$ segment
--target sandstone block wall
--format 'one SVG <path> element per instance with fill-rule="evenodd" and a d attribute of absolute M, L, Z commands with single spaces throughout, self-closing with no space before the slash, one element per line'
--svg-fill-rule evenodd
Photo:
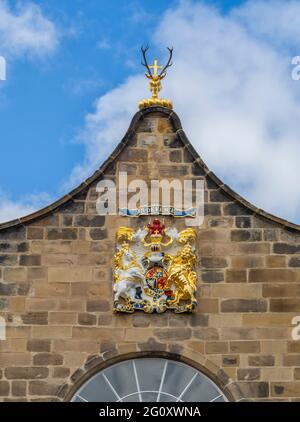
<path fill-rule="evenodd" d="M 176 115 L 163 109 L 153 109 L 138 114 L 124 140 L 98 173 L 59 203 L 34 217 L 22 219 L 0 227 L 0 315 L 7 320 L 7 339 L 0 342 L 0 400 L 32 401 L 69 399 L 71 392 L 92 372 L 105 365 L 127 356 L 150 352 L 166 356 L 175 356 L 196 365 L 216 381 L 231 400 L 300 400 L 300 341 L 293 341 L 291 335 L 291 319 L 300 313 L 300 228 L 279 219 L 269 217 L 235 195 L 206 168 L 187 140 Z M 205 183 L 205 222 L 198 230 L 197 250 L 198 258 L 198 307 L 193 315 L 176 315 L 170 312 L 161 315 L 137 313 L 128 315 L 112 313 L 112 264 L 115 231 L 121 225 L 142 226 L 150 219 L 142 217 L 134 219 L 117 216 L 98 216 L 96 210 L 96 182 L 105 176 L 117 181 L 118 171 L 128 171 L 129 180 L 139 177 L 147 181 L 157 178 L 203 179 Z M 184 220 L 165 217 L 165 224 L 184 228 Z"/>

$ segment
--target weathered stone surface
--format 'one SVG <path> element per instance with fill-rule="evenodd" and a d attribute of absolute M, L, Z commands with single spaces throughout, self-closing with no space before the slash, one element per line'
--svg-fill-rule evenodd
<path fill-rule="evenodd" d="M 207 269 L 216 268 L 225 268 L 228 266 L 227 262 L 225 258 L 217 257 L 201 257 L 200 261 L 200 265 L 205 268 Z"/>
<path fill-rule="evenodd" d="M 106 300 L 100 299 L 92 299 L 87 301 L 87 312 L 105 312 L 109 310 L 110 308 L 110 303 Z"/>
<path fill-rule="evenodd" d="M 12 396 L 19 397 L 24 397 L 26 394 L 26 382 L 24 381 L 12 381 L 11 387 L 12 395 Z"/>
<path fill-rule="evenodd" d="M 243 254 L 247 255 L 248 254 L 252 254 L 256 255 L 261 254 L 265 255 L 270 253 L 271 248 L 271 244 L 267 242 L 240 242 L 242 243 L 237 243 L 237 251 L 239 254 Z"/>
<path fill-rule="evenodd" d="M 278 255 L 269 255 L 265 257 L 266 261 L 266 266 L 272 268 L 280 268 L 285 267 L 287 266 L 286 261 L 287 263 L 286 256 Z"/>
<path fill-rule="evenodd" d="M 169 155 L 171 163 L 172 162 L 178 162 L 178 163 L 182 161 L 182 155 L 181 150 L 172 150 L 174 151 L 170 151 L 170 155 Z"/>
<path fill-rule="evenodd" d="M 280 243 L 274 243 L 273 248 L 273 252 L 279 254 L 299 254 L 300 252 L 300 244 L 296 244 Z"/>
<path fill-rule="evenodd" d="M 260 342 L 258 341 L 254 341 L 250 340 L 252 341 L 234 341 L 230 342 L 230 352 L 237 353 L 259 353 L 260 351 Z"/>
<path fill-rule="evenodd" d="M 101 227 L 104 225 L 105 221 L 105 216 L 96 215 L 96 216 L 77 215 L 77 216 L 74 217 L 74 226 L 83 227 Z"/>
<path fill-rule="evenodd" d="M 17 255 L 7 254 L 1 254 L 0 257 L 0 265 L 5 266 L 13 266 L 17 264 Z"/>
<path fill-rule="evenodd" d="M 260 378 L 260 370 L 255 368 L 248 368 L 246 369 L 238 369 L 237 372 L 237 376 L 238 380 L 246 381 L 255 380 L 259 380 Z"/>
<path fill-rule="evenodd" d="M 29 394 L 31 395 L 44 396 L 55 396 L 58 390 L 59 384 L 55 384 L 49 383 L 45 381 L 30 381 L 29 384 Z"/>
<path fill-rule="evenodd" d="M 291 267 L 300 267 L 300 258 L 298 257 L 293 257 L 291 258 L 290 259 L 288 265 Z"/>
<path fill-rule="evenodd" d="M 224 281 L 224 273 L 219 271 L 202 271 L 201 276 L 203 282 L 208 283 L 218 283 Z"/>
<path fill-rule="evenodd" d="M 91 229 L 89 233 L 92 240 L 102 240 L 107 238 L 107 230 L 105 229 Z"/>
<path fill-rule="evenodd" d="M 189 339 L 191 336 L 191 329 L 187 328 L 183 330 L 173 329 L 175 328 L 172 328 L 168 329 L 158 329 L 154 330 L 154 334 L 159 340 L 170 341 L 176 341 Z"/>
<path fill-rule="evenodd" d="M 247 281 L 247 272 L 244 270 L 226 270 L 225 277 L 225 281 L 228 283 L 242 283 Z"/>
<path fill-rule="evenodd" d="M 37 266 L 41 265 L 41 256 L 39 255 L 20 255 L 20 265 L 23 266 Z"/>
<path fill-rule="evenodd" d="M 252 398 L 261 398 L 268 397 L 269 395 L 269 384 L 266 382 L 260 382 L 256 381 L 252 382 L 247 381 L 249 382 L 241 382 L 239 385 L 245 397 Z"/>
<path fill-rule="evenodd" d="M 264 267 L 264 258 L 261 256 L 245 255 L 247 256 L 235 256 L 231 258 L 231 263 L 232 267 L 237 268 L 243 269 L 246 268 Z"/>
<path fill-rule="evenodd" d="M 211 354 L 228 353 L 229 351 L 228 342 L 220 341 L 207 341 L 205 350 L 207 354 Z"/>
<path fill-rule="evenodd" d="M 66 240 L 71 239 L 69 240 L 76 239 L 77 239 L 78 235 L 77 229 L 75 228 L 50 228 L 48 229 L 47 230 L 46 235 L 49 240 L 65 239 Z"/>
<path fill-rule="evenodd" d="M 294 376 L 295 380 L 300 380 L 300 368 L 295 368 L 294 372 Z"/>
<path fill-rule="evenodd" d="M 263 232 L 263 240 L 273 242 L 278 240 L 278 229 L 264 229 Z"/>
<path fill-rule="evenodd" d="M 235 219 L 236 226 L 237 228 L 241 228 L 246 229 L 252 227 L 252 220 L 250 216 L 244 216 L 240 217 L 238 215 Z"/>
<path fill-rule="evenodd" d="M 229 366 L 234 366 L 232 367 L 239 366 L 239 356 L 237 355 L 225 355 L 224 357 L 223 355 L 222 365 L 226 367 Z"/>
<path fill-rule="evenodd" d="M 275 360 L 274 356 L 270 355 L 259 355 L 255 356 L 249 356 L 249 366 L 274 366 L 275 364 Z"/>
<path fill-rule="evenodd" d="M 121 161 L 136 162 L 146 162 L 148 157 L 148 153 L 146 149 L 136 148 L 128 148 L 122 152 L 121 157 L 120 156 Z"/>
<path fill-rule="evenodd" d="M 30 285 L 26 283 L 19 283 L 21 284 L 13 283 L 1 283 L 0 281 L 0 296 L 24 296 L 28 294 L 30 287 Z"/>
<path fill-rule="evenodd" d="M 49 315 L 49 324 L 57 325 L 59 324 L 63 325 L 67 325 L 71 324 L 72 325 L 76 323 L 77 319 L 77 313 L 75 312 L 65 312 L 59 311 L 57 312 L 50 312 Z M 62 304 L 61 303 L 59 307 L 60 309 Z"/>
<path fill-rule="evenodd" d="M 50 340 L 31 339 L 29 339 L 27 345 L 27 349 L 28 351 L 39 352 L 49 352 L 51 347 L 51 344 Z"/>
<path fill-rule="evenodd" d="M 0 396 L 8 396 L 9 394 L 9 385 L 8 381 L 3 380 L 1 381 L 0 382 Z"/>
<path fill-rule="evenodd" d="M 257 338 L 255 329 L 246 327 L 229 327 L 231 328 L 224 327 L 222 330 L 221 334 L 221 338 L 223 339 L 230 340 L 240 340 L 238 339 L 245 340 L 255 339 Z"/>
<path fill-rule="evenodd" d="M 220 190 L 214 190 L 210 191 L 210 201 L 213 202 L 231 202 L 232 200 L 232 198 L 224 192 L 223 192 Z"/>
<path fill-rule="evenodd" d="M 18 227 L 13 227 L 1 230 L 0 231 L 0 240 L 10 240 L 8 241 L 15 240 L 22 240 L 26 238 L 26 230 L 24 226 L 16 226 Z"/>
<path fill-rule="evenodd" d="M 167 347 L 167 345 L 166 344 L 155 341 L 155 339 L 151 338 L 146 342 L 140 343 L 138 345 L 138 349 L 141 351 L 165 351 Z"/>
<path fill-rule="evenodd" d="M 261 282 L 259 283 L 270 282 L 274 283 L 281 282 L 295 282 L 300 281 L 300 274 L 295 271 L 291 269 L 250 269 L 249 274 L 249 282 Z"/>
<path fill-rule="evenodd" d="M 205 173 L 202 167 L 197 163 L 193 163 L 192 168 L 191 170 L 193 175 L 196 176 L 201 176 L 205 175 Z"/>
<path fill-rule="evenodd" d="M 295 397 L 299 398 L 300 396 L 300 382 L 296 381 L 294 382 L 272 382 L 271 385 L 271 392 L 272 396 L 277 397 Z"/>
<path fill-rule="evenodd" d="M 204 214 L 207 216 L 220 216 L 221 214 L 221 208 L 220 204 L 217 204 L 213 203 L 211 204 L 204 204 Z"/>
<path fill-rule="evenodd" d="M 3 310 L 7 308 L 8 304 L 8 299 L 6 298 L 0 298 L 0 310 Z"/>
<path fill-rule="evenodd" d="M 35 324 L 42 325 L 47 325 L 48 323 L 48 312 L 28 312 L 28 313 L 21 315 L 22 320 L 24 324 L 35 325 Z"/>
<path fill-rule="evenodd" d="M 221 303 L 221 312 L 266 312 L 267 310 L 267 301 L 264 299 L 226 299 L 228 300 L 223 300 Z"/>
<path fill-rule="evenodd" d="M 0 244 L 0 253 L 6 253 L 27 252 L 29 248 L 29 246 L 28 242 L 23 242 L 5 241 L 1 241 Z"/>
<path fill-rule="evenodd" d="M 193 330 L 193 336 L 198 339 L 201 340 L 218 340 L 219 338 L 219 334 L 217 329 L 215 328 L 200 328 Z"/>
<path fill-rule="evenodd" d="M 70 200 L 70 201 L 61 207 L 60 207 L 59 211 L 60 213 L 73 214 L 80 214 L 84 213 L 84 202 L 82 201 L 78 201 Z"/>
<path fill-rule="evenodd" d="M 182 142 L 178 136 L 174 136 L 170 135 L 171 136 L 165 136 L 163 141 L 165 146 L 171 148 L 176 148 L 183 147 L 183 146 Z"/>
<path fill-rule="evenodd" d="M 83 325 L 96 325 L 97 321 L 97 319 L 96 315 L 91 314 L 87 313 L 80 313 L 78 316 L 78 324 Z"/>
<path fill-rule="evenodd" d="M 224 204 L 224 209 L 223 207 L 224 213 L 224 215 L 248 215 L 249 213 L 249 211 L 243 206 L 237 203 L 227 203 L 229 204 Z"/>
<path fill-rule="evenodd" d="M 237 242 L 252 241 L 250 242 L 257 241 L 261 241 L 262 239 L 262 232 L 259 230 L 254 230 L 256 229 L 247 230 L 237 229 L 231 231 L 231 240 Z"/>
<path fill-rule="evenodd" d="M 59 367 L 54 367 L 53 370 L 53 376 L 54 378 L 58 378 L 67 379 L 68 378 L 70 374 L 70 370 L 69 368 Z"/>
<path fill-rule="evenodd" d="M 298 354 L 292 354 L 290 355 L 284 355 L 283 358 L 283 365 L 286 366 L 291 366 L 295 367 L 296 366 L 300 366 L 300 355 Z"/>
<path fill-rule="evenodd" d="M 34 354 L 33 361 L 34 365 L 42 365 L 46 366 L 51 365 L 62 365 L 63 363 L 63 356 L 59 354 L 43 352 L 44 353 L 39 353 L 35 355 Z"/>
<path fill-rule="evenodd" d="M 9 367 L 5 369 L 5 375 L 7 379 L 43 379 L 48 377 L 49 373 L 49 369 L 45 367 Z"/>
<path fill-rule="evenodd" d="M 208 326 L 208 316 L 203 314 L 197 315 L 193 314 L 195 315 L 191 315 L 189 319 L 190 325 L 193 327 L 197 327 L 201 326 L 203 327 Z"/>
<path fill-rule="evenodd" d="M 270 311 L 275 312 L 296 312 L 300 311 L 300 302 L 298 298 L 282 298 L 278 299 L 270 299 Z"/>
<path fill-rule="evenodd" d="M 147 327 L 150 325 L 151 321 L 151 317 L 148 315 L 144 315 L 140 313 L 133 315 L 132 323 L 134 327 Z"/>
<path fill-rule="evenodd" d="M 43 239 L 44 235 L 44 229 L 39 227 L 27 227 L 27 239 L 31 239 L 29 240 L 36 239 Z"/>
<path fill-rule="evenodd" d="M 290 297 L 299 296 L 300 296 L 300 284 L 277 283 L 273 283 L 271 284 L 264 284 L 263 287 L 262 293 L 264 297 L 279 297 L 279 298 L 292 296 Z"/>

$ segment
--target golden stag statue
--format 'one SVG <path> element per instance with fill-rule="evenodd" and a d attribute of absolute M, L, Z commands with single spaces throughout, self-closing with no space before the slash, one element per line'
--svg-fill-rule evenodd
<path fill-rule="evenodd" d="M 140 108 L 148 107 L 153 105 L 157 105 L 165 107 L 172 109 L 173 107 L 172 102 L 166 99 L 162 99 L 158 97 L 158 94 L 161 90 L 161 80 L 166 76 L 167 72 L 166 73 L 167 68 L 171 66 L 172 62 L 171 63 L 173 52 L 173 48 L 166 47 L 169 51 L 169 58 L 167 63 L 164 67 L 158 64 L 158 60 L 155 58 L 153 65 L 148 65 L 146 54 L 148 47 L 145 48 L 141 47 L 141 49 L 144 61 L 143 60 L 142 65 L 147 68 L 147 73 L 144 74 L 149 80 L 149 84 L 152 95 L 151 99 L 145 99 L 140 102 L 139 105 Z M 162 69 L 160 73 L 158 73 L 158 69 Z M 153 74 L 151 70 L 151 69 L 153 69 Z"/>

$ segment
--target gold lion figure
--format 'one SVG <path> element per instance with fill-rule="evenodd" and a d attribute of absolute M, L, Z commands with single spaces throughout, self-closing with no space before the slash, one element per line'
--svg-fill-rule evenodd
<path fill-rule="evenodd" d="M 197 287 L 197 276 L 194 270 L 194 266 L 196 262 L 196 256 L 190 244 L 187 243 L 171 260 L 169 266 L 167 282 L 167 289 L 175 289 L 174 298 L 168 301 L 168 307 L 174 307 L 176 313 L 179 313 L 193 310 L 197 303 L 196 295 Z M 184 305 L 180 305 L 180 301 L 188 301 L 188 304 Z"/>

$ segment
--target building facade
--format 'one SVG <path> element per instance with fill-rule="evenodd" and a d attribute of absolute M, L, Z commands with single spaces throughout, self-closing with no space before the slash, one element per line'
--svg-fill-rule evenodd
<path fill-rule="evenodd" d="M 126 362 L 133 362 L 133 378 L 150 368 L 160 373 L 160 385 L 145 387 L 147 391 L 157 391 L 162 400 L 170 398 L 211 401 L 228 400 L 292 401 L 300 399 L 300 340 L 292 339 L 293 319 L 300 314 L 300 227 L 255 208 L 225 185 L 209 170 L 195 151 L 186 136 L 176 113 L 166 107 L 145 107 L 135 115 L 125 136 L 116 149 L 96 173 L 59 201 L 34 214 L 0 226 L 0 316 L 6 320 L 6 340 L 0 340 L 0 398 L 4 401 L 85 401 L 106 399 L 104 392 L 93 396 L 93 385 L 99 374 L 116 372 L 126 380 Z M 118 215 L 101 216 L 97 213 L 96 204 L 98 198 L 97 183 L 105 177 L 118 183 L 117 174 L 126 170 L 129 179 L 139 178 L 148 182 L 153 179 L 203 180 L 205 189 L 204 222 L 197 230 L 197 306 L 192 313 L 175 313 L 171 311 L 149 314 L 139 311 L 132 313 L 113 312 L 113 261 L 116 231 L 121 226 L 138 228 L 148 223 L 149 217 L 130 218 Z M 168 370 L 166 361 L 180 379 L 190 375 L 202 377 L 191 396 L 165 389 L 161 380 Z M 120 392 L 117 381 L 111 388 L 117 401 L 134 394 L 136 399 L 147 399 L 140 384 L 136 391 Z M 164 224 L 184 229 L 184 221 L 168 215 Z M 200 385 L 210 386 L 216 394 L 206 398 Z"/>

